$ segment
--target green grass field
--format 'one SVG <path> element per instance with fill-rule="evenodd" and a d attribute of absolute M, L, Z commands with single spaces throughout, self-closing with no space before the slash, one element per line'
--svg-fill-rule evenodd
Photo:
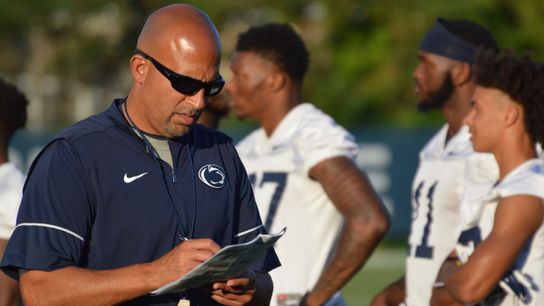
<path fill-rule="evenodd" d="M 398 279 L 404 273 L 406 249 L 402 247 L 389 247 L 388 246 L 378 248 L 365 266 L 343 289 L 342 293 L 349 306 L 364 306 L 369 305 L 373 296 L 390 283 Z"/>

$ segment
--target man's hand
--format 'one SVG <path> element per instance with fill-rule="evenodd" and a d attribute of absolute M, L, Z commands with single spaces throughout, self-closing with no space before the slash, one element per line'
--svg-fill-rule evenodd
<path fill-rule="evenodd" d="M 186 274 L 198 265 L 212 256 L 221 249 L 215 242 L 210 239 L 195 239 L 182 242 L 182 243 L 155 261 L 151 263 L 154 271 L 153 279 L 150 281 L 154 288 L 158 288 Z"/>
<path fill-rule="evenodd" d="M 212 284 L 212 293 L 211 297 L 217 302 L 223 305 L 235 306 L 240 305 L 246 305 L 252 301 L 256 290 L 256 274 L 252 271 L 242 276 L 222 282 L 216 282 Z"/>
<path fill-rule="evenodd" d="M 402 305 L 402 303 L 406 298 L 405 277 L 403 276 L 397 280 L 389 285 L 376 295 L 371 302 L 371 306 L 395 306 Z"/>

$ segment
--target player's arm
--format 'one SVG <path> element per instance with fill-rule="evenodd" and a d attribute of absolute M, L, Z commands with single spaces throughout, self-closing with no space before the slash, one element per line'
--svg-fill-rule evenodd
<path fill-rule="evenodd" d="M 405 299 L 405 279 L 404 275 L 394 282 L 389 285 L 376 295 L 371 302 L 371 306 L 397 306 L 402 303 Z"/>
<path fill-rule="evenodd" d="M 367 260 L 389 227 L 389 217 L 379 198 L 366 177 L 360 171 L 352 161 L 346 157 L 334 157 L 322 161 L 309 170 L 310 177 L 320 182 L 328 196 L 345 219 L 344 227 L 337 247 L 332 259 L 321 275 L 316 285 L 309 293 L 306 300 L 308 305 L 321 305 L 348 282 Z"/>
<path fill-rule="evenodd" d="M 184 242 L 152 263 L 139 264 L 111 270 L 92 270 L 75 267 L 67 267 L 52 271 L 31 270 L 23 273 L 20 278 L 21 292 L 25 305 L 114 305 L 141 296 L 159 287 L 184 275 L 196 266 L 211 256 L 219 250 L 219 246 L 209 239 L 197 239 Z"/>
<path fill-rule="evenodd" d="M 496 209 L 493 229 L 488 237 L 479 245 L 466 263 L 446 281 L 446 288 L 457 301 L 464 304 L 480 301 L 486 297 L 499 282 L 505 274 L 529 239 L 539 228 L 544 217 L 544 206 L 541 199 L 526 195 L 519 195 L 501 199 Z"/>
<path fill-rule="evenodd" d="M 14 306 L 18 305 L 19 292 L 18 287 L 18 283 L 14 280 L 10 278 L 6 275 L 0 271 L 0 306 Z M 0 239 L 0 258 L 3 258 L 4 251 L 8 241 L 4 239 Z"/>
<path fill-rule="evenodd" d="M 440 287 L 442 288 L 434 288 L 433 291 L 430 306 L 461 306 L 463 305 L 457 302 L 456 302 L 452 295 L 451 295 L 445 287 Z"/>
<path fill-rule="evenodd" d="M 457 303 L 453 297 L 445 287 L 444 284 L 445 281 L 458 270 L 461 263 L 457 256 L 455 249 L 450 254 L 447 259 L 443 262 L 439 272 L 432 291 L 432 295 L 430 305 L 433 306 L 461 306 L 461 304 Z"/>

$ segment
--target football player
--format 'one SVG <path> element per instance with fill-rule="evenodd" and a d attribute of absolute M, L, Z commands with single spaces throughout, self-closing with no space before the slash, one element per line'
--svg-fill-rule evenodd
<path fill-rule="evenodd" d="M 301 38 L 288 24 L 268 24 L 251 28 L 240 35 L 230 65 L 233 75 L 225 88 L 231 96 L 232 109 L 238 118 L 256 120 L 260 126 L 236 146 L 253 184 L 256 200 L 262 217 L 269 231 L 277 232 L 286 226 L 288 230 L 277 245 L 277 251 L 283 265 L 271 275 L 274 282 L 273 306 L 299 305 L 346 305 L 338 292 L 362 266 L 387 230 L 389 222 L 385 209 L 369 182 L 353 162 L 358 150 L 352 135 L 327 115 L 310 103 L 304 103 L 301 93 L 303 78 L 308 66 L 308 53 Z"/>
<path fill-rule="evenodd" d="M 467 126 L 463 124 L 463 120 L 470 110 L 470 102 L 475 86 L 472 76 L 474 57 L 478 46 L 498 52 L 497 43 L 490 32 L 477 23 L 465 19 L 449 20 L 438 18 L 435 24 L 425 35 L 421 41 L 418 55 L 419 63 L 412 73 L 416 83 L 416 93 L 419 99 L 418 110 L 425 111 L 440 109 L 444 116 L 446 123 L 421 151 L 419 157 L 419 165 L 413 181 L 412 192 L 412 218 L 405 275 L 378 294 L 372 302 L 372 306 L 397 305 L 401 303 L 411 306 L 422 306 L 429 305 L 433 287 L 442 263 L 455 246 L 459 221 L 459 209 L 464 183 L 465 172 L 473 173 L 473 181 L 484 183 L 497 177 L 497 167 L 491 154 L 474 154 Z"/>
<path fill-rule="evenodd" d="M 457 304 L 470 304 L 484 300 L 485 305 L 543 305 L 544 275 L 544 229 L 542 225 L 544 217 L 544 162 L 538 158 L 535 144 L 544 142 L 544 87 L 544 64 L 535 62 L 527 55 L 518 57 L 510 49 L 500 55 L 483 51 L 478 54 L 475 72 L 477 86 L 472 101 L 472 108 L 466 119 L 476 151 L 493 153 L 500 171 L 499 180 L 489 187 L 487 193 L 468 193 L 463 202 L 463 222 L 466 226 L 459 238 L 456 251 L 460 261 L 465 263 L 446 280 L 446 291 Z M 435 290 L 433 301 L 440 295 L 440 305 L 444 305 L 444 290 Z"/>

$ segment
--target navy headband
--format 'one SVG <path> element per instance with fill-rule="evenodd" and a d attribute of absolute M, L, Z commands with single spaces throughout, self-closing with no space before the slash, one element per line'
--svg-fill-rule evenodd
<path fill-rule="evenodd" d="M 420 44 L 420 50 L 432 53 L 456 60 L 473 64 L 474 62 L 477 46 L 467 42 L 459 38 L 446 29 L 442 23 L 442 19 L 438 18 L 435 24 L 424 36 Z"/>

